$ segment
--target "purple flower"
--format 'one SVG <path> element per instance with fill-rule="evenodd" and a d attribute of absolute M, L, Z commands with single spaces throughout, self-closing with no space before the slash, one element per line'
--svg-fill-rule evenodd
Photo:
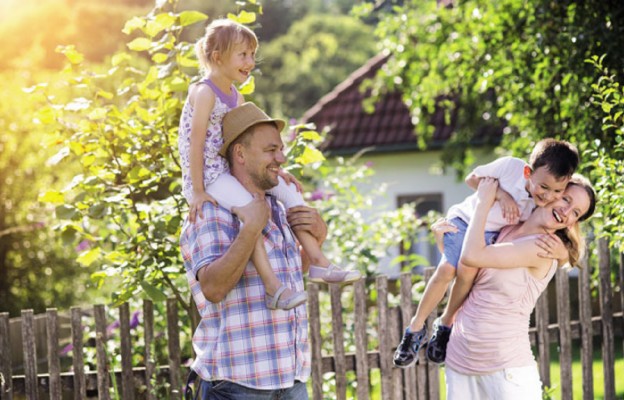
<path fill-rule="evenodd" d="M 131 320 L 129 325 L 130 329 L 135 329 L 139 324 L 140 323 L 139 316 L 141 312 L 139 311 L 135 311 L 132 315 Z"/>
<path fill-rule="evenodd" d="M 317 188 L 310 195 L 310 201 L 313 201 L 326 200 L 333 196 L 333 194 L 327 192 L 321 189 Z"/>
<path fill-rule="evenodd" d="M 81 252 L 87 250 L 89 247 L 90 249 L 90 243 L 87 239 L 83 240 L 75 247 L 76 252 Z"/>
<path fill-rule="evenodd" d="M 368 168 L 372 168 L 374 166 L 374 162 L 370 161 L 368 161 L 363 165 Z"/>
<path fill-rule="evenodd" d="M 64 356 L 68 355 L 69 352 L 73 350 L 73 344 L 71 343 L 67 345 L 62 349 L 61 350 L 59 354 L 60 356 Z"/>

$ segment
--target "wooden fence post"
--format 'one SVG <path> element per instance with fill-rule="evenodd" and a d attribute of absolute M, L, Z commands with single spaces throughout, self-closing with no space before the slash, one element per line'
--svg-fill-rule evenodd
<path fill-rule="evenodd" d="M 401 336 L 410 324 L 411 319 L 413 315 L 412 304 L 412 283 L 411 279 L 412 275 L 409 271 L 400 275 L 400 296 L 402 327 Z M 416 399 L 416 390 L 418 383 L 416 379 L 416 368 L 408 368 L 403 370 L 403 381 L 404 399 L 409 400 Z"/>
<path fill-rule="evenodd" d="M 432 400 L 438 400 L 440 396 L 439 385 L 439 365 L 428 360 L 425 353 L 425 348 L 423 348 L 419 357 L 419 359 L 425 361 L 427 376 L 427 390 L 425 399 Z M 428 332 L 432 332 L 433 321 L 437 318 L 438 310 L 436 309 L 428 316 L 427 320 Z M 427 268 L 425 271 L 425 281 L 428 283 L 432 276 L 436 268 Z"/>
<path fill-rule="evenodd" d="M 0 400 L 12 400 L 13 396 L 12 371 L 11 348 L 9 322 L 9 312 L 2 312 L 0 315 Z"/>
<path fill-rule="evenodd" d="M 308 292 L 308 307 L 310 347 L 312 364 L 311 367 L 311 374 L 313 394 L 313 400 L 322 400 L 323 396 L 322 381 L 323 381 L 322 350 L 322 343 L 320 323 L 319 287 L 316 283 L 309 283 L 307 288 Z"/>
<path fill-rule="evenodd" d="M 122 398 L 125 400 L 134 400 L 134 380 L 132 364 L 132 349 L 130 331 L 130 318 L 129 303 L 123 303 L 119 308 L 120 330 L 121 358 L 121 368 L 122 366 L 121 376 Z"/>
<path fill-rule="evenodd" d="M 386 276 L 381 275 L 376 277 L 377 296 L 378 316 L 378 330 L 379 352 L 379 356 L 381 375 L 381 390 L 382 400 L 387 400 L 391 399 L 392 393 L 392 373 L 390 359 L 391 356 L 390 351 L 391 347 L 388 342 L 388 311 L 388 303 L 387 299 L 388 289 L 388 280 Z"/>
<path fill-rule="evenodd" d="M 355 304 L 354 308 L 355 314 L 355 325 L 356 365 L 357 387 L 357 400 L 369 400 L 369 370 L 367 344 L 368 343 L 367 330 L 367 315 L 365 283 L 365 279 L 361 279 L 354 283 L 354 290 Z"/>
<path fill-rule="evenodd" d="M 615 400 L 614 355 L 614 340 L 613 317 L 613 302 L 611 286 L 610 250 L 608 246 L 608 241 L 604 238 L 599 238 L 599 282 L 600 306 L 602 318 L 602 348 L 604 381 L 604 392 L 605 400 Z"/>
<path fill-rule="evenodd" d="M 110 396 L 109 389 L 110 385 L 109 374 L 109 366 L 106 351 L 107 333 L 106 331 L 107 327 L 105 305 L 94 305 L 94 313 L 96 329 L 96 349 L 97 371 L 98 400 L 110 400 Z"/>
<path fill-rule="evenodd" d="M 174 298 L 168 298 L 166 303 L 167 315 L 167 322 L 169 361 L 169 365 L 171 389 L 170 394 L 172 399 L 176 400 L 180 400 L 182 391 L 180 375 L 181 371 L 180 368 L 181 364 L 180 345 L 178 318 L 178 313 L 177 300 Z"/>
<path fill-rule="evenodd" d="M 148 400 L 156 400 L 156 396 L 154 392 L 154 388 L 152 384 L 152 380 L 155 372 L 155 363 L 153 358 L 152 349 L 154 338 L 154 316 L 153 303 L 149 300 L 144 300 L 143 304 L 144 326 L 145 356 L 145 367 L 146 393 Z"/>
<path fill-rule="evenodd" d="M 582 377 L 583 397 L 584 400 L 592 400 L 594 396 L 593 367 L 593 335 L 592 312 L 591 285 L 590 287 L 591 268 L 588 263 L 588 251 L 581 261 L 581 268 L 578 287 L 579 295 L 579 314 L 580 324 L 581 350 Z"/>
<path fill-rule="evenodd" d="M 570 327 L 570 313 L 569 278 L 568 269 L 559 268 L 556 274 L 557 308 L 557 318 L 559 329 L 560 351 L 560 377 L 561 399 L 572 399 L 572 343 Z"/>
<path fill-rule="evenodd" d="M 52 308 L 46 310 L 47 351 L 49 376 L 49 394 L 51 400 L 61 400 L 62 396 L 62 391 L 60 375 L 60 364 L 58 342 L 58 314 L 56 309 Z"/>
<path fill-rule="evenodd" d="M 71 307 L 71 325 L 73 364 L 74 375 L 73 378 L 73 382 L 74 400 L 81 400 L 86 398 L 86 381 L 84 371 L 83 348 L 83 332 L 81 319 L 82 317 L 82 312 L 80 307 Z"/>
<path fill-rule="evenodd" d="M 38 400 L 37 369 L 37 360 L 34 330 L 34 318 L 32 309 L 31 309 L 21 311 L 22 327 L 22 340 L 24 357 L 24 361 L 26 397 L 30 400 Z"/>
<path fill-rule="evenodd" d="M 334 355 L 336 391 L 335 395 L 338 400 L 346 400 L 346 388 L 347 390 L 344 339 L 344 333 L 342 313 L 341 294 L 341 286 L 338 284 L 329 284 L 330 300 L 331 304 L 332 326 L 332 331 Z"/>
<path fill-rule="evenodd" d="M 537 334 L 538 364 L 542 384 L 546 387 L 551 387 L 550 372 L 550 338 L 548 329 L 549 323 L 548 297 L 549 287 L 547 287 L 537 300 L 535 311 L 535 317 Z"/>

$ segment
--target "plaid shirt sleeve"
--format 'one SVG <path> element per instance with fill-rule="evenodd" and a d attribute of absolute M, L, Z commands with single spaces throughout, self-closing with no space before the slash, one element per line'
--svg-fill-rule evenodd
<path fill-rule="evenodd" d="M 190 223 L 188 219 L 184 222 L 181 235 L 180 244 L 181 252 L 183 257 L 185 269 L 196 277 L 201 268 L 210 264 L 224 254 L 229 248 L 238 233 L 239 228 L 238 223 L 230 212 L 218 206 L 214 206 L 212 203 L 206 202 L 203 206 L 204 219 L 197 218 L 196 223 Z"/>

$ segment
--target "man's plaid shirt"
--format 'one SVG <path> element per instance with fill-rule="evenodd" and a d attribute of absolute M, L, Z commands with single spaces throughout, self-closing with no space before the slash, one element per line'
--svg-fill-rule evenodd
<path fill-rule="evenodd" d="M 210 264 L 224 254 L 237 236 L 240 225 L 238 219 L 225 209 L 206 202 L 203 207 L 204 219 L 199 219 L 193 224 L 185 222 L 182 231 L 180 245 L 189 284 L 201 317 L 201 321 L 193 336 L 193 344 L 197 357 L 191 366 L 205 381 L 226 380 L 254 389 L 273 390 L 292 386 L 295 380 L 306 382 L 310 374 L 310 355 L 308 339 L 308 323 L 305 304 L 290 310 L 269 310 L 265 304 L 265 288 L 253 264 L 249 262 L 240 280 L 221 302 L 214 304 L 205 299 L 196 277 L 199 269 Z M 273 197 L 267 196 L 271 209 L 272 217 L 263 231 L 264 241 L 270 263 L 279 280 L 293 290 L 304 291 L 300 252 L 294 236 L 287 223 L 284 209 Z"/>

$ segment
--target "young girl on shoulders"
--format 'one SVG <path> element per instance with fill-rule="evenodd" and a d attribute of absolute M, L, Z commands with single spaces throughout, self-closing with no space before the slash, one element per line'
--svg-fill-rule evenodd
<path fill-rule="evenodd" d="M 252 197 L 236 179 L 230 175 L 226 160 L 218 153 L 223 143 L 222 130 L 222 120 L 226 113 L 244 102 L 244 98 L 237 90 L 234 83 L 244 83 L 255 66 L 255 56 L 258 45 L 257 37 L 250 29 L 229 19 L 218 19 L 207 26 L 205 35 L 196 43 L 196 53 L 200 63 L 202 79 L 190 87 L 180 120 L 178 143 L 182 168 L 183 194 L 189 203 L 189 220 L 196 223 L 196 217 L 203 218 L 202 206 L 205 201 L 217 204 L 236 213 L 238 208 L 252 201 Z M 256 244 L 251 259 L 265 286 L 267 307 L 274 309 L 290 309 L 306 301 L 308 295 L 304 292 L 294 292 L 279 280 L 272 269 L 261 236 Z M 316 239 L 308 232 L 298 231 L 297 237 L 312 261 L 309 274 L 311 281 L 351 283 L 361 277 L 358 271 L 344 271 L 330 262 L 323 254 Z M 293 176 L 281 170 L 279 185 L 268 193 L 274 195 L 288 208 L 305 204 L 297 183 Z"/>

